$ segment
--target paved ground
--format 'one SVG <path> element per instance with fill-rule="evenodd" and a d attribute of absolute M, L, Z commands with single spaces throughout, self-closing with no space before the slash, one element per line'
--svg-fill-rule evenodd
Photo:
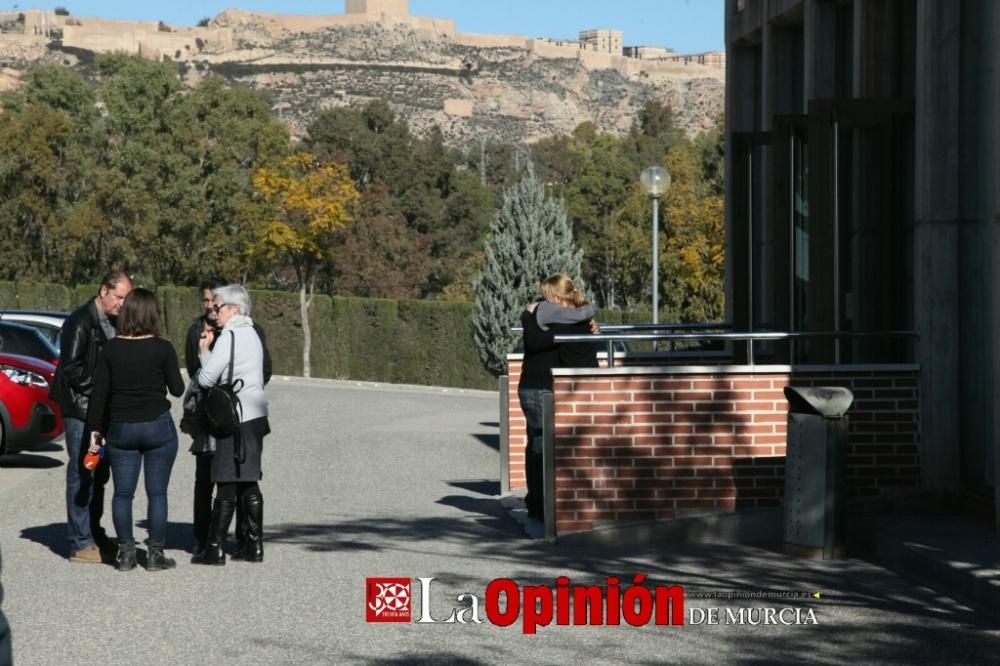
<path fill-rule="evenodd" d="M 664 544 L 660 547 L 575 550 L 528 539 L 499 503 L 497 399 L 490 393 L 277 378 L 270 390 L 273 433 L 267 440 L 264 461 L 266 560 L 261 566 L 234 562 L 221 569 L 188 565 L 193 460 L 185 452 L 179 456 L 171 486 L 169 547 L 181 563 L 175 571 L 118 573 L 112 567 L 72 564 L 65 559 L 63 489 L 64 455 L 61 449 L 3 459 L 0 469 L 0 541 L 4 557 L 5 609 L 13 629 L 15 665 L 134 664 L 459 664 L 847 663 L 990 663 L 1000 651 L 1000 637 L 983 616 L 862 561 L 808 562 L 749 547 Z M 489 580 L 508 576 L 522 585 L 550 584 L 562 574 L 579 584 L 597 584 L 612 575 L 630 579 L 636 573 L 648 573 L 652 582 L 685 585 L 688 623 L 683 627 L 549 626 L 525 636 L 520 621 L 505 629 L 491 624 L 365 623 L 365 577 L 392 576 L 414 578 L 414 609 L 421 607 L 416 577 L 435 577 L 430 601 L 433 618 L 445 619 L 466 591 L 482 599 Z M 815 613 L 815 625 L 691 625 L 691 608 L 729 610 L 791 607 Z M 821 599 L 729 601 L 694 597 L 710 590 L 821 592 Z M 135 519 L 145 515 L 145 499 L 136 498 Z"/>

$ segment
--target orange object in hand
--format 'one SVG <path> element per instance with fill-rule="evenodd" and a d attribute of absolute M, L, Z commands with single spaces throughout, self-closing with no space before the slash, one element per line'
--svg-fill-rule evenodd
<path fill-rule="evenodd" d="M 89 471 L 94 471 L 103 457 L 105 452 L 105 440 L 99 433 L 91 432 L 91 442 L 83 462 L 83 467 Z"/>

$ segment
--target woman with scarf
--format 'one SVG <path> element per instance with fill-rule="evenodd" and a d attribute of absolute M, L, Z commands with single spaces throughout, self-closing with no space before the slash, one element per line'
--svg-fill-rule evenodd
<path fill-rule="evenodd" d="M 230 367 L 232 363 L 232 383 L 238 387 L 237 395 L 240 403 L 240 426 L 234 435 L 217 440 L 215 454 L 212 461 L 211 477 L 217 488 L 212 513 L 207 544 L 201 556 L 191 561 L 199 564 L 222 565 L 226 564 L 225 540 L 238 503 L 246 514 L 247 536 L 244 547 L 232 557 L 251 562 L 261 562 L 263 558 L 263 497 L 258 483 L 262 477 L 261 458 L 264 437 L 269 433 L 267 403 L 264 391 L 264 349 L 250 316 L 252 303 L 244 286 L 234 284 L 213 289 L 213 309 L 217 315 L 219 332 L 205 331 L 200 338 L 199 349 L 200 370 L 197 375 L 197 383 L 205 390 L 219 383 L 229 383 Z"/>

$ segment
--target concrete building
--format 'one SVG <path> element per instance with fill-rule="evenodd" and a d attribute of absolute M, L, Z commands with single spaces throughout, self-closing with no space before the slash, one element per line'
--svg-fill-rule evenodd
<path fill-rule="evenodd" d="M 665 58 L 669 56 L 675 55 L 674 49 L 664 47 L 648 46 L 626 46 L 623 50 L 623 55 L 627 57 L 642 59 L 658 59 Z"/>
<path fill-rule="evenodd" d="M 792 357 L 812 363 L 916 363 L 919 367 L 919 458 L 921 485 L 943 498 L 996 510 L 1000 431 L 1000 219 L 1000 37 L 1000 3 L 983 0 L 726 0 L 727 250 L 729 318 L 738 330 L 840 332 L 917 331 L 917 337 L 817 338 L 796 347 L 775 345 L 769 353 L 778 361 Z"/>
<path fill-rule="evenodd" d="M 609 53 L 615 55 L 621 55 L 623 51 L 623 33 L 621 30 L 595 29 L 579 32 L 579 41 L 583 44 L 583 48 L 589 50 L 601 53 Z"/>

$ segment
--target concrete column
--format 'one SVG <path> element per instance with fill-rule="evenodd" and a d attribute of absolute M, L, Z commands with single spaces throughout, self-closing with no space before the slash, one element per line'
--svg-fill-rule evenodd
<path fill-rule="evenodd" d="M 836 51 L 835 44 L 836 30 L 836 5 L 828 0 L 806 0 L 804 11 L 804 60 L 805 66 L 803 92 L 803 113 L 807 107 L 807 100 L 814 98 L 833 98 L 835 93 Z"/>
<path fill-rule="evenodd" d="M 917 0 L 917 70 L 919 78 L 915 90 L 914 313 L 920 337 L 917 347 L 917 359 L 921 366 L 921 462 L 923 483 L 929 488 L 943 492 L 957 492 L 960 485 L 959 356 L 957 323 L 959 319 L 958 245 L 959 205 L 959 147 L 960 3 L 934 0 Z"/>
<path fill-rule="evenodd" d="M 1000 131 L 994 122 L 990 124 L 993 136 L 983 138 L 991 146 L 992 196 L 992 275 L 991 286 L 993 361 L 992 395 L 994 470 L 993 482 L 995 505 L 995 518 L 996 532 L 1000 536 Z M 990 3 L 992 14 L 989 48 L 983 51 L 991 65 L 991 93 L 993 117 L 1000 112 L 1000 33 L 1000 10 L 995 3 Z"/>

